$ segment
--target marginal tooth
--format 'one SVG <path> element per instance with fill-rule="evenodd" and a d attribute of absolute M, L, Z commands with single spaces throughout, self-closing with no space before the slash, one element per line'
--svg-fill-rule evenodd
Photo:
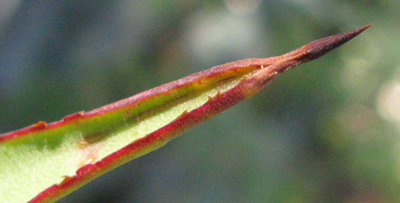
<path fill-rule="evenodd" d="M 32 129 L 33 129 L 37 130 L 46 128 L 48 125 L 45 121 L 41 121 L 37 122 L 38 123 L 32 125 L 31 128 Z"/>
<path fill-rule="evenodd" d="M 68 122 L 79 119 L 80 118 L 83 116 L 85 111 L 82 111 L 66 116 L 62 119 L 64 122 Z"/>

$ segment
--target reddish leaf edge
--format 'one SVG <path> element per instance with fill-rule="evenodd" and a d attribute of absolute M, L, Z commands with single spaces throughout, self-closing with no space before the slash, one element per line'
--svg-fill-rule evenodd
<path fill-rule="evenodd" d="M 101 115 L 121 109 L 131 107 L 150 98 L 163 94 L 168 94 L 170 91 L 189 84 L 195 83 L 199 83 L 206 78 L 211 78 L 220 75 L 229 71 L 239 72 L 245 70 L 254 72 L 246 77 L 234 87 L 226 92 L 220 93 L 210 99 L 203 105 L 189 112 L 185 111 L 177 118 L 165 126 L 144 137 L 137 140 L 97 162 L 93 164 L 88 164 L 78 169 L 75 176 L 65 176 L 63 181 L 59 184 L 51 186 L 33 198 L 30 202 L 34 203 L 45 202 L 52 202 L 59 199 L 94 179 L 120 165 L 165 145 L 169 141 L 191 128 L 219 114 L 242 101 L 247 99 L 259 92 L 266 86 L 276 77 L 287 70 L 306 62 L 311 61 L 320 57 L 350 40 L 372 25 L 367 25 L 348 32 L 339 34 L 313 41 L 291 52 L 280 56 L 263 59 L 248 59 L 229 63 L 211 68 L 191 75 L 175 81 L 149 90 L 131 97 L 88 112 L 80 112 L 67 116 L 59 122 L 48 123 L 41 121 L 31 126 L 12 132 L 6 133 L 0 136 L 0 143 L 21 137 L 33 132 L 60 127 L 74 121 Z"/>

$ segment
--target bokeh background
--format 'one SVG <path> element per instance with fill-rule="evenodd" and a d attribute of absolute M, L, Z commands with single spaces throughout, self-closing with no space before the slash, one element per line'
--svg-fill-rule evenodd
<path fill-rule="evenodd" d="M 82 110 L 91 110 L 187 75 L 227 62 L 248 58 L 262 58 L 283 54 L 316 39 L 343 32 L 372 23 L 372 27 L 353 40 L 324 57 L 286 72 L 258 95 L 184 134 L 157 151 L 123 165 L 64 198 L 59 202 L 400 202 L 400 8 L 399 0 L 325 0 L 281 0 L 271 1 L 251 0 L 199 1 L 191 0 L 163 1 L 159 0 L 137 1 L 122 0 L 82 1 L 73 0 L 41 1 L 1 0 L 0 5 L 0 133 L 16 130 L 41 120 L 49 122 L 59 120 L 64 116 Z"/>

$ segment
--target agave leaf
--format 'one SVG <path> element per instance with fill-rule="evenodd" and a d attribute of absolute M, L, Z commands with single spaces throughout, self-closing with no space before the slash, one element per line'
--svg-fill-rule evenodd
<path fill-rule="evenodd" d="M 257 93 L 283 72 L 302 63 L 314 60 L 351 39 L 359 34 L 371 25 L 367 25 L 350 32 L 340 34 L 314 41 L 296 50 L 281 56 L 262 59 L 250 59 L 233 62 L 218 66 L 183 78 L 89 112 L 80 112 L 67 116 L 58 122 L 48 123 L 41 121 L 31 126 L 12 132 L 6 133 L 0 136 L 0 196 L 1 202 L 53 202 L 75 190 L 88 182 L 120 165 L 163 146 L 169 141 L 196 125 L 213 117 Z"/>

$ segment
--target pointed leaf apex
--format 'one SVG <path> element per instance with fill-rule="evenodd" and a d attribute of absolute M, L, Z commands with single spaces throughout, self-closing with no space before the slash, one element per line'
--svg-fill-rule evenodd
<path fill-rule="evenodd" d="M 306 57 L 306 61 L 308 61 L 313 60 L 320 57 L 334 49 L 338 47 L 352 39 L 371 26 L 373 24 L 370 24 L 356 29 L 352 31 L 340 34 L 335 35 L 317 40 L 314 41 L 300 48 L 302 52 L 306 52 L 304 56 L 305 59 Z"/>

